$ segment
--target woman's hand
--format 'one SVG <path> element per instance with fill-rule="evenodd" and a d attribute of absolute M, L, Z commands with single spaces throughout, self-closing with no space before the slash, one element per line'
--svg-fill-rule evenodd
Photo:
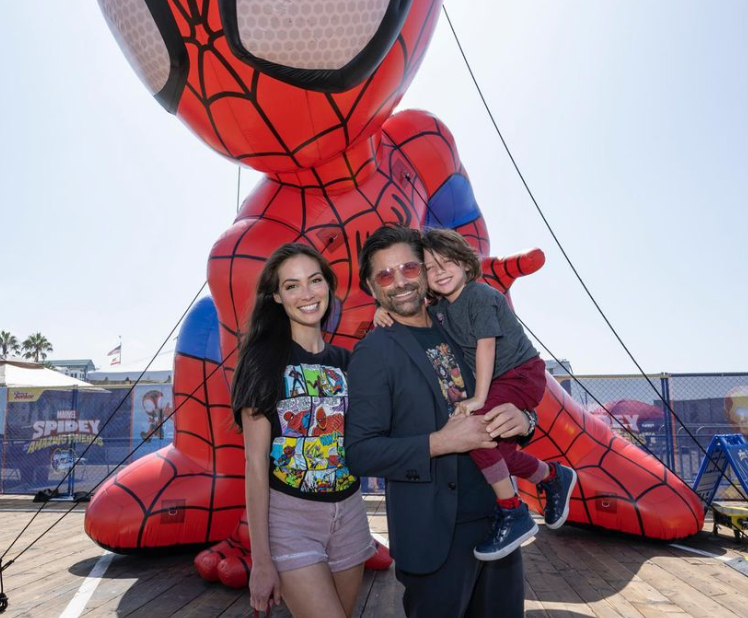
<path fill-rule="evenodd" d="M 392 326 L 394 322 L 390 315 L 386 310 L 381 307 L 377 307 L 374 315 L 373 322 L 375 326 L 380 327 L 388 327 Z"/>
<path fill-rule="evenodd" d="M 265 612 L 274 605 L 279 605 L 281 601 L 280 581 L 278 573 L 272 561 L 266 563 L 262 563 L 253 562 L 250 573 L 249 586 L 251 605 L 254 610 Z"/>

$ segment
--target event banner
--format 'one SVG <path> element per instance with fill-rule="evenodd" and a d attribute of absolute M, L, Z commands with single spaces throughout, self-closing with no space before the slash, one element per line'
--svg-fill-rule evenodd
<path fill-rule="evenodd" d="M 172 442 L 174 431 L 173 422 L 170 417 L 173 412 L 172 384 L 139 384 L 133 390 L 131 407 L 132 411 L 131 430 L 130 436 L 133 449 L 142 443 L 136 452 L 134 457 L 139 457 L 147 453 L 152 452 Z"/>
<path fill-rule="evenodd" d="M 58 491 L 62 494 L 89 490 L 121 464 L 153 451 L 170 442 L 173 436 L 173 423 L 169 420 L 162 428 L 157 426 L 173 411 L 171 384 L 147 385 L 92 390 L 8 389 L 0 404 L 0 420 L 4 416 L 2 443 L 2 475 L 0 479 L 0 493 L 30 493 L 56 487 L 77 460 L 74 474 L 70 474 Z M 144 443 L 132 457 L 127 457 L 140 443 Z"/>

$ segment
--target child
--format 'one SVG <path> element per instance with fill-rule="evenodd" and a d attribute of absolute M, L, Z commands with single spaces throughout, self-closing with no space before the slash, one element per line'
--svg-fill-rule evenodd
<path fill-rule="evenodd" d="M 432 319 L 439 322 L 462 350 L 467 364 L 476 376 L 475 396 L 461 402 L 453 413 L 484 414 L 500 404 L 511 403 L 524 411 L 534 427 L 535 415 L 532 410 L 539 404 L 545 389 L 545 366 L 509 307 L 504 295 L 488 285 L 477 281 L 482 269 L 477 254 L 462 236 L 453 230 L 433 229 L 423 234 L 424 261 L 429 289 L 436 300 L 428 307 Z M 479 560 L 496 560 L 510 554 L 526 540 L 534 536 L 538 529 L 527 508 L 516 493 L 510 475 L 519 476 L 536 484 L 546 494 L 545 522 L 550 529 L 558 529 L 567 519 L 571 494 L 577 478 L 575 471 L 556 462 L 547 463 L 517 449 L 516 439 L 497 439 L 498 448 L 473 450 L 470 454 L 497 495 L 496 516 L 490 533 L 473 551 Z M 389 313 L 379 307 L 373 320 L 378 327 L 392 324 Z"/>

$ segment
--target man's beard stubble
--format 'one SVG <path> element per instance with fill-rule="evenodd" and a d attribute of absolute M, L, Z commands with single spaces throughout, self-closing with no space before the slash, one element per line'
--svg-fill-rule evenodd
<path fill-rule="evenodd" d="M 425 293 L 418 284 L 414 284 L 393 289 L 386 293 L 379 289 L 377 294 L 380 305 L 389 312 L 396 315 L 404 317 L 411 317 L 417 315 L 421 310 L 424 304 L 425 297 Z M 414 299 L 403 302 L 397 302 L 394 297 L 397 295 L 414 289 L 417 293 Z"/>

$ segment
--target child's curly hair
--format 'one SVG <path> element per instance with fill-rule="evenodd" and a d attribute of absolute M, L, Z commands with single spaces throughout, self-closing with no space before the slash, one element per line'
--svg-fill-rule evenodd
<path fill-rule="evenodd" d="M 434 252 L 445 258 L 465 264 L 467 283 L 475 281 L 482 275 L 482 271 L 480 261 L 476 251 L 458 232 L 448 229 L 432 228 L 424 232 L 422 239 L 424 251 Z"/>

